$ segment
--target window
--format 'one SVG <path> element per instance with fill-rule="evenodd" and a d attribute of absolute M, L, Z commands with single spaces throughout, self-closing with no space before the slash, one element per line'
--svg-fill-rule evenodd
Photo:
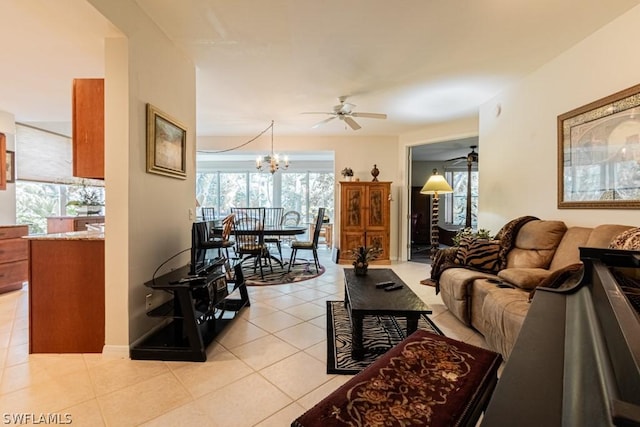
<path fill-rule="evenodd" d="M 447 169 L 445 172 L 445 178 L 451 185 L 454 191 L 453 193 L 444 195 L 444 211 L 445 223 L 453 225 L 465 225 L 466 219 L 467 195 L 467 190 L 468 170 L 451 170 Z M 476 229 L 477 225 L 478 197 L 478 171 L 471 170 L 471 227 Z"/>
<path fill-rule="evenodd" d="M 230 213 L 231 208 L 236 206 L 265 207 L 281 206 L 286 211 L 293 210 L 301 213 L 304 222 L 311 222 L 319 207 L 326 207 L 328 217 L 333 218 L 334 194 L 334 174 L 330 172 L 287 172 L 281 171 L 274 174 L 255 172 L 234 172 L 219 171 L 215 172 L 198 172 L 196 179 L 196 193 L 201 206 L 214 207 L 219 215 L 225 215 Z"/>
<path fill-rule="evenodd" d="M 69 185 L 18 180 L 16 183 L 16 215 L 18 224 L 28 224 L 30 229 L 30 234 L 38 234 L 47 232 L 47 217 L 58 216 L 77 215 L 76 206 L 67 206 L 67 203 L 72 200 L 77 200 L 81 186 L 75 185 Z M 104 187 L 88 187 L 89 189 L 94 190 L 99 194 L 101 199 L 104 200 Z"/>
<path fill-rule="evenodd" d="M 16 168 L 17 172 L 16 187 L 16 216 L 18 224 L 29 224 L 31 233 L 47 233 L 46 217 L 57 216 L 77 215 L 76 206 L 66 206 L 69 201 L 78 199 L 80 189 L 85 185 L 91 190 L 97 192 L 104 201 L 104 182 L 96 180 L 87 180 L 74 177 L 72 173 L 72 155 L 71 138 L 61 133 L 38 128 L 24 123 L 16 123 Z"/>

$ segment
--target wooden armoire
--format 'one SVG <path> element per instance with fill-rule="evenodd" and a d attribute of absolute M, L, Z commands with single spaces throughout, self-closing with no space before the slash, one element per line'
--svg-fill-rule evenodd
<path fill-rule="evenodd" d="M 362 246 L 373 247 L 380 247 L 383 251 L 375 263 L 381 263 L 385 264 L 390 262 L 390 200 L 391 182 L 352 182 L 340 182 L 340 256 L 339 261 L 346 264 L 352 262 L 350 251 Z"/>

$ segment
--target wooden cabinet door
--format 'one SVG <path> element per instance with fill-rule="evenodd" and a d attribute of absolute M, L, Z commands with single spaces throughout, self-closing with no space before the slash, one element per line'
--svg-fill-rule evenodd
<path fill-rule="evenodd" d="M 78 177 L 104 179 L 104 79 L 74 79 L 73 86 L 72 118 L 73 130 L 72 140 L 73 154 L 73 175 Z"/>
<path fill-rule="evenodd" d="M 383 252 L 378 259 L 382 261 L 390 259 L 389 249 L 390 241 L 390 203 L 389 198 L 391 182 L 342 182 L 341 187 L 341 205 L 340 216 L 341 220 L 340 241 L 340 260 L 349 262 L 351 258 L 349 251 L 356 249 L 361 246 L 376 246 L 382 248 Z"/>

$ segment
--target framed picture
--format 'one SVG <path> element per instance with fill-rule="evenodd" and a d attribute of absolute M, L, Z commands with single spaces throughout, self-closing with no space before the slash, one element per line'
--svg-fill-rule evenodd
<path fill-rule="evenodd" d="M 6 183 L 15 183 L 16 176 L 15 173 L 15 151 L 6 151 Z"/>
<path fill-rule="evenodd" d="M 6 190 L 7 176 L 7 163 L 6 158 L 7 160 L 6 145 L 6 138 L 4 134 L 0 132 L 0 190 Z"/>
<path fill-rule="evenodd" d="M 147 128 L 147 172 L 153 173 L 181 179 L 186 179 L 186 136 L 187 132 L 186 127 L 168 115 L 162 112 L 150 104 L 147 104 L 146 112 Z"/>
<path fill-rule="evenodd" d="M 635 209 L 640 208 L 640 85 L 637 85 L 558 116 L 558 208 L 608 208 Z"/>

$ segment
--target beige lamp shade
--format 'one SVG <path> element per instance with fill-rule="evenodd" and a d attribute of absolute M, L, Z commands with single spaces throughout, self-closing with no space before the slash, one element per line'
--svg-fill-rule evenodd
<path fill-rule="evenodd" d="M 424 194 L 437 194 L 452 193 L 453 191 L 452 187 L 448 183 L 442 175 L 438 174 L 437 170 L 434 169 L 433 175 L 429 177 L 428 181 L 427 181 L 419 193 Z"/>

